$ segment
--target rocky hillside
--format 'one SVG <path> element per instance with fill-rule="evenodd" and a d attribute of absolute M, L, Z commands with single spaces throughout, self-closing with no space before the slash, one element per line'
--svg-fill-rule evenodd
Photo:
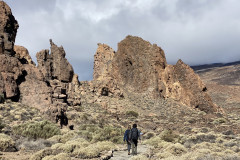
<path fill-rule="evenodd" d="M 211 96 L 213 100 L 217 105 L 222 107 L 226 109 L 225 111 L 228 112 L 236 112 L 236 114 L 239 114 L 240 98 L 239 99 L 240 91 L 240 66 L 239 62 L 234 62 L 232 63 L 224 64 L 212 67 L 209 67 L 197 70 L 196 73 L 199 74 L 199 75 L 206 85 Z"/>

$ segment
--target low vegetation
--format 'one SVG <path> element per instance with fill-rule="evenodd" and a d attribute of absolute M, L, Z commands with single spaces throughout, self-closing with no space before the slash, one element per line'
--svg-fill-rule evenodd
<path fill-rule="evenodd" d="M 0 119 L 0 132 L 1 134 L 2 130 L 5 126 L 2 121 L 2 119 Z"/>
<path fill-rule="evenodd" d="M 56 143 L 49 148 L 47 148 L 43 149 L 34 154 L 31 158 L 32 160 L 36 160 L 40 159 L 45 160 L 65 159 L 69 159 L 71 157 L 75 157 L 83 159 L 98 158 L 103 152 L 107 152 L 118 148 L 117 147 L 113 142 L 108 141 L 92 142 L 94 141 L 89 142 L 89 141 L 83 138 L 81 138 L 81 135 L 77 132 L 79 131 L 68 131 L 60 135 L 56 135 L 48 139 L 48 140 Z M 60 153 L 62 154 L 57 154 Z"/>
<path fill-rule="evenodd" d="M 176 160 L 174 159 L 181 160 L 234 160 L 240 159 L 239 153 L 240 151 L 239 147 L 240 143 L 238 136 L 232 135 L 227 135 L 213 132 L 203 133 L 198 132 L 193 134 L 187 135 L 171 136 L 175 134 L 173 132 L 169 133 L 163 131 L 162 133 L 147 140 L 144 143 L 149 145 L 153 147 L 151 157 L 151 159 Z"/>
<path fill-rule="evenodd" d="M 129 116 L 136 117 L 136 119 L 139 115 L 137 112 L 133 111 L 126 111 L 126 115 Z"/>
<path fill-rule="evenodd" d="M 0 151 L 15 151 L 15 143 L 10 136 L 6 135 L 7 134 L 0 133 Z"/>
<path fill-rule="evenodd" d="M 33 121 L 29 122 L 19 125 L 13 127 L 13 132 L 14 134 L 23 136 L 36 139 L 38 138 L 42 138 L 46 139 L 52 137 L 52 136 L 60 134 L 60 130 L 59 127 L 52 123 L 48 121 L 44 120 L 44 121 L 37 122 Z"/>
<path fill-rule="evenodd" d="M 82 136 L 90 141 L 94 142 L 103 141 L 110 141 L 114 143 L 121 143 L 123 139 L 123 130 L 120 128 L 115 127 L 106 125 L 101 128 L 97 125 L 84 125 L 80 127 L 80 135 L 82 135 Z"/>

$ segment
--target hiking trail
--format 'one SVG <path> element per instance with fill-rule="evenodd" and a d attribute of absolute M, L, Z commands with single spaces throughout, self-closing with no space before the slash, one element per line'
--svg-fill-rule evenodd
<path fill-rule="evenodd" d="M 110 158 L 110 160 L 126 160 L 131 159 L 132 156 L 133 158 L 133 155 L 128 155 L 128 151 L 125 149 L 124 150 L 114 151 L 113 153 L 113 157 Z M 143 144 L 139 144 L 137 150 L 138 154 L 137 155 L 148 153 L 150 148 L 149 147 L 149 146 Z M 128 146 L 124 145 L 125 148 L 127 148 L 127 147 Z M 122 146 L 123 148 L 123 145 Z"/>

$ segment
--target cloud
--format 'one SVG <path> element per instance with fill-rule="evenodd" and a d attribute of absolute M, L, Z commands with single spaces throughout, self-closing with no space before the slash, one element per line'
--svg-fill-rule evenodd
<path fill-rule="evenodd" d="M 97 43 L 105 43 L 117 50 L 117 43 L 123 39 L 129 34 L 142 37 L 144 39 L 157 44 L 165 50 L 166 57 L 168 62 L 173 64 L 180 58 L 189 65 L 219 62 L 228 62 L 240 59 L 239 53 L 240 47 L 238 43 L 240 39 L 240 2 L 237 0 L 230 0 L 226 1 L 222 0 L 159 0 L 100 0 L 73 0 L 69 1 L 59 0 L 30 0 L 32 1 L 23 0 L 19 1 L 7 0 L 7 2 L 12 9 L 13 14 L 19 22 L 20 26 L 17 36 L 16 43 L 25 46 L 29 51 L 33 59 L 36 53 L 42 49 L 49 48 L 49 40 L 51 37 L 57 45 L 63 45 L 68 59 L 73 66 L 80 80 L 88 80 L 92 79 L 93 67 L 93 57 L 97 47 Z"/>

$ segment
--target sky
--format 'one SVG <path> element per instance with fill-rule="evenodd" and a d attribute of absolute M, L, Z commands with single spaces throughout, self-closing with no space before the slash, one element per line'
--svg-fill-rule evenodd
<path fill-rule="evenodd" d="M 148 41 L 161 47 L 165 52 L 168 64 L 175 64 L 179 58 L 189 65 L 195 65 L 213 63 L 224 63 L 240 60 L 240 0 L 4 0 L 11 7 L 13 14 L 19 23 L 19 27 L 16 39 L 15 44 L 23 46 L 27 48 L 32 58 L 36 63 L 36 53 L 44 49 L 50 49 L 49 38 L 56 44 L 64 47 L 68 61 L 73 65 L 74 70 L 78 75 L 80 81 L 87 80 L 92 80 L 94 57 L 97 47 L 97 43 L 103 43 L 107 44 L 117 51 L 117 44 L 128 35 L 138 36 Z"/>

